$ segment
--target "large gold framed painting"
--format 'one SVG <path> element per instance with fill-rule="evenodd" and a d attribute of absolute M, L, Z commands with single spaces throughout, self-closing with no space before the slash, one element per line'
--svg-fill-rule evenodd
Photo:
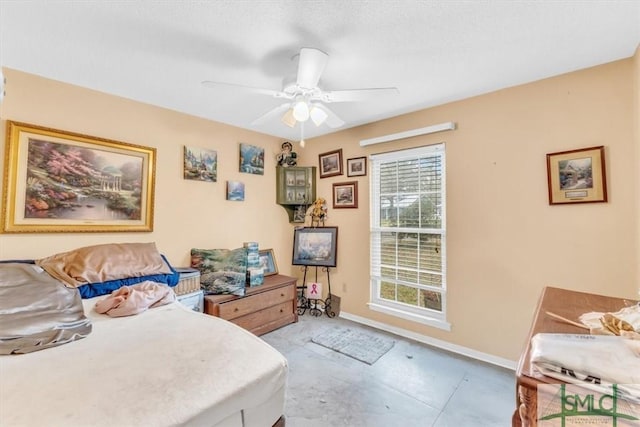
<path fill-rule="evenodd" d="M 156 149 L 117 141 L 17 122 L 7 121 L 5 168 L 3 191 L 2 227 L 3 233 L 88 232 L 148 232 L 153 230 L 153 211 L 155 176 Z"/>

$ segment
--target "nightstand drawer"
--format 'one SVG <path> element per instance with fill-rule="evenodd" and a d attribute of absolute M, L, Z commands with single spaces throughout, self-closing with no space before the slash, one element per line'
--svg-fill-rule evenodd
<path fill-rule="evenodd" d="M 261 335 L 291 323 L 297 322 L 297 309 L 296 305 L 297 297 L 296 278 L 278 274 L 265 277 L 263 285 L 245 288 L 246 295 L 242 297 L 231 295 L 205 295 L 205 313 L 228 320 L 248 330 L 257 335 Z"/>
<path fill-rule="evenodd" d="M 280 304 L 284 302 L 295 300 L 295 287 L 289 286 L 260 293 L 252 296 L 230 301 L 220 305 L 219 312 L 219 317 L 229 320 L 255 312 L 264 308 Z"/>
<path fill-rule="evenodd" d="M 231 320 L 234 323 L 248 330 L 253 330 L 265 324 L 280 320 L 280 319 L 293 316 L 294 306 L 294 300 L 290 300 L 280 304 L 266 308 L 257 312 L 252 313 L 242 317 Z"/>

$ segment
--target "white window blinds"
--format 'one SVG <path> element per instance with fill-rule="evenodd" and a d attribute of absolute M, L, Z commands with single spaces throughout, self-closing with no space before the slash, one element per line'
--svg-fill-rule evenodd
<path fill-rule="evenodd" d="M 374 309 L 387 308 L 395 313 L 406 314 L 413 318 L 444 321 L 446 308 L 445 229 L 445 144 L 440 144 L 414 149 L 371 155 L 371 302 Z"/>

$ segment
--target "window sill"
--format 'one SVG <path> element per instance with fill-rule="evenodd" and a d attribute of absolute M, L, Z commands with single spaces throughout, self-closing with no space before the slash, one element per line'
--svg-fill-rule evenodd
<path fill-rule="evenodd" d="M 451 331 L 451 324 L 445 320 L 409 312 L 374 303 L 368 303 L 369 308 L 372 310 L 414 322 L 423 324 L 440 329 L 448 331 Z"/>

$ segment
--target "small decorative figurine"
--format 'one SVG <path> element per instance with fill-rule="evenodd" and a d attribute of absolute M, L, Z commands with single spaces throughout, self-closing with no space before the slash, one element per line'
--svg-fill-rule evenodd
<path fill-rule="evenodd" d="M 317 198 L 314 202 L 309 209 L 309 215 L 311 218 L 311 227 L 324 226 L 324 221 L 328 218 L 327 214 L 328 210 L 326 200 L 323 198 Z"/>
<path fill-rule="evenodd" d="M 284 141 L 281 146 L 282 151 L 278 154 L 276 158 L 279 166 L 286 167 L 293 166 L 297 166 L 297 153 L 293 152 L 293 148 L 291 143 L 287 141 Z"/>

